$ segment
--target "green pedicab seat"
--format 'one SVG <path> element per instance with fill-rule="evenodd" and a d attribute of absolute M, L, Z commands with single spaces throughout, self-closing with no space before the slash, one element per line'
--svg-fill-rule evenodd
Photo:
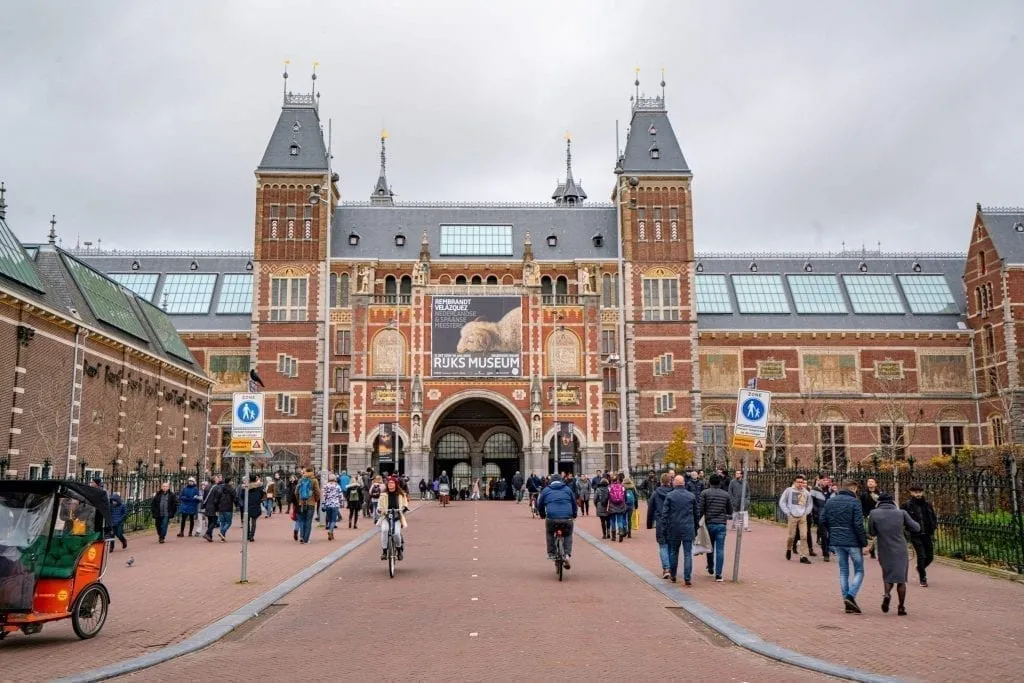
<path fill-rule="evenodd" d="M 69 579 L 73 577 L 77 566 L 78 559 L 86 547 L 100 539 L 100 534 L 94 533 L 80 536 L 70 535 L 56 536 L 52 538 L 49 549 L 43 559 L 39 574 L 39 578 L 64 579 Z M 46 542 L 46 538 L 42 538 L 32 544 L 37 554 Z"/>

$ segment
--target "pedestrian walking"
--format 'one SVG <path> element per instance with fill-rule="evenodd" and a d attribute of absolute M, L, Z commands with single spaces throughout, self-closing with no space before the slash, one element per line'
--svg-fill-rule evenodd
<path fill-rule="evenodd" d="M 877 504 L 881 493 L 876 479 L 869 477 L 866 481 L 866 489 L 860 495 L 860 499 L 862 506 L 862 511 L 865 522 L 865 528 L 867 528 L 867 521 L 871 512 Z M 875 540 L 869 532 L 868 537 L 868 551 L 873 560 L 876 556 L 876 547 Z"/>
<path fill-rule="evenodd" d="M 933 537 L 937 529 L 937 516 L 931 503 L 925 499 L 923 486 L 917 483 L 909 485 L 910 499 L 904 503 L 903 507 L 920 527 L 920 532 L 910 532 L 910 541 L 914 548 L 917 570 L 921 587 L 928 587 L 927 568 L 934 559 L 933 542 Z"/>
<path fill-rule="evenodd" d="M 219 506 L 220 496 L 223 486 L 223 479 L 219 474 L 208 489 L 205 497 L 202 503 L 203 511 L 207 519 L 207 528 L 205 532 L 204 537 L 208 542 L 212 542 L 212 537 L 219 524 Z"/>
<path fill-rule="evenodd" d="M 422 501 L 427 499 L 427 495 L 428 486 L 425 478 L 421 478 L 419 485 L 420 496 L 420 500 Z"/>
<path fill-rule="evenodd" d="M 907 615 L 905 606 L 907 590 L 906 586 L 909 563 L 909 555 L 904 534 L 905 529 L 912 534 L 921 532 L 921 526 L 911 517 L 910 513 L 897 507 L 891 494 L 881 493 L 868 519 L 869 536 L 875 537 L 877 556 L 883 574 L 884 594 L 881 605 L 882 613 L 888 613 L 891 601 L 891 588 L 896 587 L 898 599 L 898 617 Z"/>
<path fill-rule="evenodd" d="M 605 478 L 600 478 L 595 488 L 594 498 L 596 515 L 598 516 L 601 524 L 603 539 L 609 539 L 612 526 L 612 516 L 608 509 L 609 497 L 609 481 Z"/>
<path fill-rule="evenodd" d="M 277 511 L 279 513 L 284 512 L 284 506 L 287 496 L 288 489 L 287 484 L 287 480 L 282 477 L 282 473 L 279 471 L 274 474 L 274 499 Z"/>
<path fill-rule="evenodd" d="M 578 506 L 584 516 L 588 516 L 592 491 L 591 483 L 589 478 L 584 476 L 577 479 L 578 495 Z M 522 492 L 519 491 L 518 495 L 521 500 Z"/>
<path fill-rule="evenodd" d="M 660 478 L 660 485 L 656 487 L 650 497 L 647 510 L 646 529 L 655 529 L 655 536 L 658 547 L 664 580 L 671 577 L 668 543 L 664 533 L 664 527 L 659 524 L 660 511 L 668 494 L 672 490 L 670 477 L 668 473 L 663 473 Z"/>
<path fill-rule="evenodd" d="M 827 530 L 821 525 L 821 515 L 825 505 L 834 493 L 835 488 L 827 476 L 820 475 L 810 492 L 812 497 L 812 511 L 808 522 L 809 542 L 811 526 L 815 527 L 817 531 L 816 535 L 822 554 L 824 562 L 830 562 L 830 548 Z"/>
<path fill-rule="evenodd" d="M 705 526 L 711 542 L 710 550 L 707 554 L 707 570 L 709 575 L 713 575 L 717 582 L 723 582 L 724 555 L 728 521 L 732 518 L 733 512 L 732 503 L 729 495 L 721 486 L 721 477 L 718 473 L 711 475 L 709 482 L 710 486 L 702 491 L 700 498 L 699 517 L 703 517 Z"/>
<path fill-rule="evenodd" d="M 357 478 L 352 478 L 348 486 L 345 490 L 344 494 L 349 514 L 348 517 L 348 524 L 349 528 L 358 529 L 359 514 L 363 506 L 365 494 L 361 481 Z"/>
<path fill-rule="evenodd" d="M 174 517 L 177 511 L 178 505 L 178 501 L 176 496 L 170 489 L 170 483 L 166 481 L 161 483 L 160 489 L 154 497 L 151 503 L 151 513 L 156 525 L 159 543 L 164 544 L 170 519 Z"/>
<path fill-rule="evenodd" d="M 325 518 L 325 527 L 329 541 L 334 541 L 334 533 L 340 514 L 342 494 L 342 490 L 337 481 L 337 477 L 333 474 L 329 474 L 327 483 L 323 489 L 323 506 Z"/>
<path fill-rule="evenodd" d="M 523 474 L 519 471 L 516 471 L 512 479 L 513 492 L 517 504 L 521 503 L 523 496 L 523 489 L 525 481 Z"/>
<path fill-rule="evenodd" d="M 191 537 L 194 531 L 197 513 L 202 497 L 200 490 L 197 485 L 195 477 L 189 477 L 186 486 L 183 488 L 178 497 L 180 520 L 180 529 L 177 536 L 183 538 L 185 529 L 186 521 L 188 524 L 188 536 Z"/>
<path fill-rule="evenodd" d="M 248 482 L 243 482 L 243 486 L 238 490 L 236 504 L 240 512 L 244 506 L 247 519 L 247 527 L 246 532 L 248 541 L 254 542 L 257 523 L 261 515 L 262 506 L 265 496 L 265 490 L 257 474 L 250 474 Z"/>
<path fill-rule="evenodd" d="M 857 495 L 859 484 L 855 479 L 845 479 L 843 483 L 843 488 L 830 498 L 822 512 L 821 523 L 826 527 L 831 550 L 835 551 L 839 570 L 839 582 L 846 613 L 860 614 L 861 610 L 856 601 L 856 596 L 863 582 L 864 576 L 863 548 L 867 546 L 867 535 L 863 518 L 863 510 Z M 849 575 L 851 562 L 853 566 L 853 576 L 852 581 Z"/>
<path fill-rule="evenodd" d="M 686 483 L 685 478 L 680 475 L 675 478 L 672 491 L 667 494 L 661 507 L 658 522 L 664 530 L 664 536 L 668 547 L 669 577 L 672 582 L 676 581 L 681 546 L 684 560 L 683 576 L 685 585 L 692 586 L 693 542 L 696 535 L 699 512 L 697 498 L 685 488 Z"/>
<path fill-rule="evenodd" d="M 639 501 L 639 493 L 632 479 L 627 477 L 622 484 L 625 488 L 627 510 L 626 515 L 626 538 L 632 538 L 632 532 L 634 524 L 639 528 L 639 515 L 638 511 Z"/>
<path fill-rule="evenodd" d="M 126 549 L 127 543 L 124 533 L 124 523 L 127 513 L 127 508 L 123 503 L 120 494 L 115 493 L 110 496 L 110 521 L 112 529 L 112 536 L 121 542 L 122 549 Z M 110 549 L 112 553 L 115 546 L 113 538 L 110 541 Z"/>
<path fill-rule="evenodd" d="M 262 506 L 263 510 L 263 516 L 268 519 L 271 518 L 274 511 L 275 504 L 276 482 L 272 477 L 267 477 L 265 482 L 264 491 L 264 498 Z"/>
<path fill-rule="evenodd" d="M 306 467 L 302 477 L 296 484 L 295 494 L 298 506 L 297 513 L 297 520 L 299 524 L 299 542 L 303 544 L 309 543 L 314 515 L 321 499 L 321 490 L 318 482 L 311 467 Z"/>
<path fill-rule="evenodd" d="M 623 484 L 624 475 L 620 472 L 613 482 L 609 483 L 607 509 L 610 517 L 611 539 L 614 543 L 616 537 L 620 543 L 624 540 L 628 522 L 627 517 L 628 507 L 626 499 L 626 489 Z"/>
<path fill-rule="evenodd" d="M 735 478 L 729 481 L 728 486 L 728 492 L 733 509 L 733 528 L 737 529 L 742 525 L 746 533 L 751 531 L 749 523 L 750 488 L 744 487 L 743 476 L 743 470 L 735 470 Z"/>
<path fill-rule="evenodd" d="M 811 553 L 810 538 L 808 531 L 808 516 L 811 512 L 813 507 L 813 499 L 807 488 L 806 478 L 802 475 L 798 475 L 794 478 L 793 485 L 785 489 L 779 500 L 779 507 L 787 517 L 787 538 L 785 552 L 786 559 L 791 560 L 794 541 L 798 532 L 806 541 L 807 553 Z M 804 564 L 810 564 L 810 560 L 806 553 L 800 553 L 800 562 Z"/>

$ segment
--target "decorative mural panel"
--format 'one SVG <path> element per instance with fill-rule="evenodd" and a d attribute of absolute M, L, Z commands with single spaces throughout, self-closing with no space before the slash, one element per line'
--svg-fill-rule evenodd
<path fill-rule="evenodd" d="M 801 385 L 804 391 L 813 392 L 830 392 L 859 391 L 856 357 L 851 354 L 827 353 L 812 353 L 803 355 L 803 368 Z"/>
<path fill-rule="evenodd" d="M 716 393 L 735 393 L 742 386 L 740 373 L 739 356 L 735 353 L 723 353 L 719 354 L 700 354 L 700 378 L 702 391 Z"/>
<path fill-rule="evenodd" d="M 889 381 L 894 380 L 900 380 L 904 378 L 904 369 L 902 361 L 892 360 L 884 360 L 882 361 L 874 361 L 874 374 L 876 379 Z"/>
<path fill-rule="evenodd" d="M 549 338 L 549 352 L 548 357 L 549 361 L 549 374 L 554 374 L 566 376 L 575 376 L 580 374 L 580 346 L 578 338 L 570 330 L 554 331 Z"/>
<path fill-rule="evenodd" d="M 383 330 L 374 337 L 372 348 L 372 375 L 393 375 L 402 368 L 405 351 L 405 344 L 404 339 L 398 331 L 392 330 Z"/>
<path fill-rule="evenodd" d="M 207 370 L 209 377 L 214 381 L 213 393 L 243 392 L 248 390 L 248 376 L 250 365 L 249 355 L 246 353 L 234 355 L 212 355 L 208 357 L 208 365 Z"/>
<path fill-rule="evenodd" d="M 966 356 L 957 354 L 941 355 L 927 355 L 921 354 L 919 361 L 919 384 L 921 392 L 954 393 L 966 393 L 970 391 L 970 378 Z"/>
<path fill-rule="evenodd" d="M 770 359 L 769 360 L 757 361 L 757 378 L 765 380 L 784 380 L 786 377 L 786 372 L 785 361 Z"/>

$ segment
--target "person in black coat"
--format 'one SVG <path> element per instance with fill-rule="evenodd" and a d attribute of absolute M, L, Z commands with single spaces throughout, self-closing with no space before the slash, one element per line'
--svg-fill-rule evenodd
<path fill-rule="evenodd" d="M 152 516 L 155 522 L 158 535 L 159 543 L 164 543 L 168 528 L 169 522 L 177 513 L 178 503 L 176 495 L 171 491 L 169 482 L 162 482 L 159 490 L 152 500 L 151 507 Z"/>
<path fill-rule="evenodd" d="M 257 475 L 251 473 L 248 485 L 238 490 L 236 504 L 240 511 L 245 505 L 248 525 L 247 536 L 250 542 L 254 542 L 256 524 L 261 514 L 261 504 L 265 494 L 265 490 Z"/>
<path fill-rule="evenodd" d="M 654 528 L 663 572 L 663 578 L 671 578 L 670 568 L 669 551 L 663 528 L 657 524 L 660 513 L 666 497 L 672 489 L 668 472 L 661 474 L 660 485 L 656 487 L 650 495 L 647 510 L 646 529 Z"/>
<path fill-rule="evenodd" d="M 212 542 L 212 536 L 218 524 L 218 509 L 221 491 L 223 486 L 223 477 L 219 475 L 212 479 L 201 504 L 203 513 L 207 516 L 207 528 L 203 536 L 208 542 Z"/>
<path fill-rule="evenodd" d="M 684 581 L 687 586 L 692 585 L 692 545 L 697 532 L 697 525 L 699 518 L 699 508 L 697 498 L 685 488 L 685 480 L 681 475 L 677 475 L 673 483 L 673 489 L 666 496 L 661 508 L 657 524 L 662 528 L 668 547 L 670 580 L 676 582 L 680 550 L 682 545 L 684 564 Z"/>
<path fill-rule="evenodd" d="M 920 532 L 910 532 L 910 540 L 915 552 L 916 566 L 921 587 L 928 587 L 926 569 L 934 559 L 933 540 L 934 533 L 937 529 L 937 516 L 931 503 L 924 498 L 924 488 L 919 484 L 911 484 L 909 488 L 911 496 L 902 507 L 920 527 Z"/>

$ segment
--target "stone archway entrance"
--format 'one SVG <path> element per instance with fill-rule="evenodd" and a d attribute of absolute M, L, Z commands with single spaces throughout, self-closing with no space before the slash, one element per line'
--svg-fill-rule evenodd
<path fill-rule="evenodd" d="M 521 425 L 525 423 L 521 416 L 514 416 L 505 406 L 483 397 L 468 397 L 449 406 L 435 419 L 430 420 L 431 478 L 437 478 L 443 470 L 452 480 L 453 493 L 464 488 L 468 491 L 476 479 L 481 479 L 481 497 L 487 497 L 487 481 L 493 481 L 494 497 L 504 494 L 505 499 L 512 497 L 511 482 L 516 471 L 524 472 L 524 438 Z"/>

